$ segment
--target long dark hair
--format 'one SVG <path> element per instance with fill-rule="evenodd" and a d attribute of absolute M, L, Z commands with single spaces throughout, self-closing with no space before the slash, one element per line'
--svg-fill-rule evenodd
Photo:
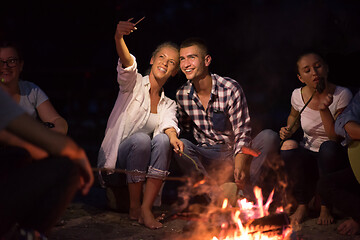
<path fill-rule="evenodd" d="M 315 49 L 307 49 L 302 51 L 297 55 L 295 65 L 295 69 L 296 74 L 299 74 L 298 66 L 298 62 L 305 56 L 310 54 L 314 54 L 320 57 L 320 58 L 323 62 L 325 64 L 328 66 L 328 64 L 324 56 L 324 54 L 319 51 Z"/>

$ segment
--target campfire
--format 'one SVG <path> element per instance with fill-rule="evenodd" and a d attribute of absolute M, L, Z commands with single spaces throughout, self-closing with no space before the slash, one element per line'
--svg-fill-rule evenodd
<path fill-rule="evenodd" d="M 269 213 L 269 207 L 272 201 L 273 195 L 273 191 L 269 196 L 265 204 L 263 204 L 263 198 L 261 189 L 255 186 L 254 190 L 256 201 L 252 203 L 245 198 L 238 198 L 236 202 L 236 206 L 231 205 L 227 198 L 223 199 L 222 206 L 216 206 L 220 204 L 214 204 L 212 199 L 207 205 L 201 204 L 189 204 L 187 212 L 176 214 L 179 216 L 185 216 L 189 221 L 184 229 L 185 239 L 190 239 L 195 240 L 199 239 L 218 240 L 267 240 L 290 239 L 292 231 L 288 215 L 284 212 L 282 208 L 278 208 L 275 212 Z M 198 187 L 205 182 L 197 182 L 194 186 Z"/>
<path fill-rule="evenodd" d="M 238 200 L 238 207 L 234 208 L 228 205 L 227 199 L 224 200 L 223 205 L 220 211 L 220 215 L 226 212 L 231 216 L 225 220 L 220 220 L 221 226 L 219 234 L 217 236 L 213 236 L 212 240 L 246 240 L 284 239 L 288 238 L 291 232 L 291 229 L 288 218 L 281 208 L 277 209 L 275 213 L 270 215 L 268 209 L 271 202 L 270 196 L 266 204 L 262 205 L 262 197 L 260 188 L 255 187 L 254 191 L 258 200 L 256 204 L 249 202 L 244 198 Z"/>

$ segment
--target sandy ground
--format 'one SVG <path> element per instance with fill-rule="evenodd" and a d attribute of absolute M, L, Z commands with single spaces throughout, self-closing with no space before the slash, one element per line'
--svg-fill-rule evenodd
<path fill-rule="evenodd" d="M 188 221 L 180 218 L 172 218 L 164 222 L 164 227 L 156 230 L 150 230 L 134 221 L 129 221 L 127 213 L 119 213 L 108 209 L 106 203 L 106 195 L 105 190 L 99 187 L 94 187 L 87 197 L 76 197 L 73 202 L 68 208 L 62 219 L 64 223 L 54 228 L 49 236 L 49 240 L 65 240 L 69 239 L 93 240 L 115 240 L 126 239 L 130 240 L 155 239 L 169 239 L 176 240 L 191 239 L 186 237 L 188 233 L 183 229 L 188 225 Z M 308 219 L 302 224 L 300 229 L 292 234 L 290 239 L 303 240 L 312 239 L 316 240 L 329 239 L 335 240 L 356 239 L 360 240 L 360 236 L 343 236 L 336 233 L 336 228 L 344 219 L 337 219 L 336 223 L 328 226 L 320 226 L 316 224 L 316 218 Z M 169 206 L 165 204 L 161 207 L 154 210 L 156 214 L 167 213 L 171 210 Z"/>

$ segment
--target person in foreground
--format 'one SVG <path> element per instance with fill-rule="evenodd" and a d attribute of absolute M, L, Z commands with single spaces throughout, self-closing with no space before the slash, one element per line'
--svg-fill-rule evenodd
<path fill-rule="evenodd" d="M 348 106 L 336 120 L 335 125 L 335 129 L 336 133 L 345 138 L 343 144 L 349 145 L 349 155 L 343 158 L 338 159 L 337 165 L 329 167 L 334 170 L 321 177 L 319 181 L 319 187 L 320 195 L 331 203 L 333 207 L 341 211 L 352 218 L 345 221 L 338 226 L 337 230 L 340 234 L 349 235 L 360 234 L 360 207 L 358 203 L 360 202 L 360 91 L 359 91 Z"/>
<path fill-rule="evenodd" d="M 249 188 L 247 192 L 252 196 L 254 186 L 264 187 L 266 161 L 278 152 L 279 141 L 276 132 L 264 130 L 251 141 L 251 133 L 250 118 L 246 99 L 243 90 L 238 82 L 230 78 L 210 73 L 209 68 L 212 59 L 205 42 L 198 38 L 189 38 L 182 42 L 180 49 L 180 68 L 188 80 L 177 92 L 178 113 L 179 125 L 184 132 L 191 132 L 196 142 L 181 138 L 184 144 L 184 154 L 175 155 L 178 164 L 185 175 L 193 174 L 197 168 L 198 174 L 211 177 L 211 179 L 217 179 L 218 184 L 234 180 L 240 189 Z M 256 149 L 262 153 L 253 158 L 245 152 L 245 147 Z M 270 192 L 274 185 L 269 188 Z M 191 161 L 190 158 L 196 162 Z"/>
<path fill-rule="evenodd" d="M 340 143 L 340 136 L 337 135 L 334 129 L 334 124 L 337 117 L 344 109 L 348 104 L 352 98 L 352 94 L 349 89 L 336 85 L 328 81 L 328 66 L 324 60 L 319 54 L 312 52 L 307 52 L 298 56 L 297 63 L 297 77 L 305 86 L 295 89 L 292 94 L 291 101 L 291 111 L 287 121 L 287 126 L 283 127 L 279 130 L 280 138 L 285 141 L 281 147 L 281 155 L 285 163 L 285 167 L 289 177 L 293 184 L 293 193 L 298 205 L 296 211 L 290 216 L 293 224 L 301 223 L 307 214 L 307 206 L 310 201 L 316 194 L 316 185 L 319 175 L 325 174 L 330 170 L 323 166 L 331 162 L 336 163 L 346 150 Z M 326 203 L 326 199 L 321 199 L 320 215 L 317 221 L 318 224 L 329 224 L 333 223 L 333 218 Z M 304 132 L 303 140 L 298 144 L 295 140 L 289 139 L 296 131 L 301 126 Z M 301 111 L 300 119 L 298 117 Z"/>
<path fill-rule="evenodd" d="M 68 125 L 65 119 L 59 115 L 49 100 L 46 94 L 34 83 L 27 81 L 21 80 L 20 77 L 24 64 L 23 56 L 19 46 L 15 42 L 7 41 L 0 41 L 0 88 L 9 94 L 29 115 L 43 123 L 53 130 L 66 135 L 68 130 Z M 21 147 L 26 144 L 26 142 L 5 130 L 0 132 L 0 143 L 9 142 L 13 145 Z M 41 153 L 34 150 L 30 152 L 34 158 L 42 158 Z"/>
<path fill-rule="evenodd" d="M 14 155 L 9 156 L 0 149 L 0 159 L 2 166 L 0 173 L 0 186 L 1 190 L 0 199 L 0 239 L 12 239 L 21 233 L 17 230 L 18 226 L 24 230 L 30 231 L 30 229 L 39 232 L 47 234 L 71 201 L 77 190 L 80 188 L 83 194 L 87 194 L 94 180 L 92 169 L 85 153 L 73 140 L 64 135 L 48 129 L 28 115 L 22 108 L 15 103 L 7 93 L 0 89 L 0 129 L 5 129 L 26 142 L 25 149 L 17 148 L 17 152 L 27 152 L 27 158 L 22 157 L 26 154 L 19 154 L 20 158 Z M 42 151 L 48 157 L 41 159 L 36 159 L 32 158 L 30 153 L 34 148 L 38 148 L 38 151 Z"/>
<path fill-rule="evenodd" d="M 150 60 L 151 68 L 149 75 L 143 76 L 138 73 L 136 59 L 129 52 L 124 40 L 124 35 L 128 35 L 137 29 L 130 20 L 119 22 L 116 29 L 115 38 L 116 48 L 119 58 L 117 69 L 118 73 L 119 93 L 114 107 L 109 118 L 104 139 L 101 146 L 98 159 L 98 166 L 107 169 L 122 168 L 133 173 L 127 174 L 130 201 L 129 218 L 143 223 L 152 230 L 163 226 L 154 216 L 152 212 L 153 203 L 161 188 L 163 182 L 167 175 L 172 151 L 171 146 L 177 149 L 183 149 L 182 143 L 177 137 L 179 130 L 177 126 L 176 111 L 176 102 L 164 96 L 163 86 L 170 77 L 176 75 L 178 70 L 179 58 L 178 48 L 175 44 L 168 42 L 159 45 L 154 52 Z M 146 179 L 146 185 L 141 203 L 142 186 Z"/>
<path fill-rule="evenodd" d="M 32 82 L 21 80 L 20 75 L 24 65 L 24 61 L 22 53 L 20 49 L 16 43 L 9 41 L 0 41 L 0 85 L 4 91 L 11 95 L 11 96 L 19 105 L 25 109 L 28 114 L 44 123 L 49 123 L 52 127 L 52 129 L 61 133 L 66 134 L 68 130 L 68 125 L 65 119 L 59 115 L 42 89 Z"/>

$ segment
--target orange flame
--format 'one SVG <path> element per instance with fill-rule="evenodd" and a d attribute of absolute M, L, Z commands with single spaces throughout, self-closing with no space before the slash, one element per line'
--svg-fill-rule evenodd
<path fill-rule="evenodd" d="M 196 183 L 195 183 L 193 187 L 195 188 L 199 186 L 200 185 L 204 184 L 205 183 L 205 179 L 204 179 L 200 181 Z"/>
<path fill-rule="evenodd" d="M 223 202 L 222 209 L 225 209 L 227 207 L 228 203 L 228 199 L 226 197 Z"/>
<path fill-rule="evenodd" d="M 254 190 L 255 196 L 257 200 L 258 204 L 259 211 L 260 215 L 260 217 L 264 217 L 263 201 L 262 192 L 260 188 L 256 186 L 255 185 Z"/>
<path fill-rule="evenodd" d="M 246 212 L 246 216 L 250 219 L 258 218 L 263 217 L 269 215 L 268 210 L 270 203 L 272 202 L 273 192 L 270 195 L 264 207 L 263 204 L 263 198 L 261 189 L 255 186 L 254 191 L 257 201 L 257 205 L 255 205 L 251 202 L 248 202 L 245 198 L 237 201 L 239 208 L 232 208 L 233 212 L 232 217 L 233 222 L 236 223 L 236 229 L 232 231 L 228 231 L 229 223 L 221 223 L 221 231 L 219 236 L 213 236 L 211 240 L 278 240 L 287 238 L 291 234 L 292 230 L 291 227 L 283 231 L 282 235 L 271 236 L 271 237 L 261 233 L 262 232 L 255 232 L 248 226 L 244 226 L 240 217 L 242 213 Z M 231 208 L 231 206 L 228 206 L 228 199 L 224 199 L 222 209 Z M 277 208 L 276 213 L 283 212 L 283 208 Z M 223 236 L 225 232 L 227 236 Z"/>

